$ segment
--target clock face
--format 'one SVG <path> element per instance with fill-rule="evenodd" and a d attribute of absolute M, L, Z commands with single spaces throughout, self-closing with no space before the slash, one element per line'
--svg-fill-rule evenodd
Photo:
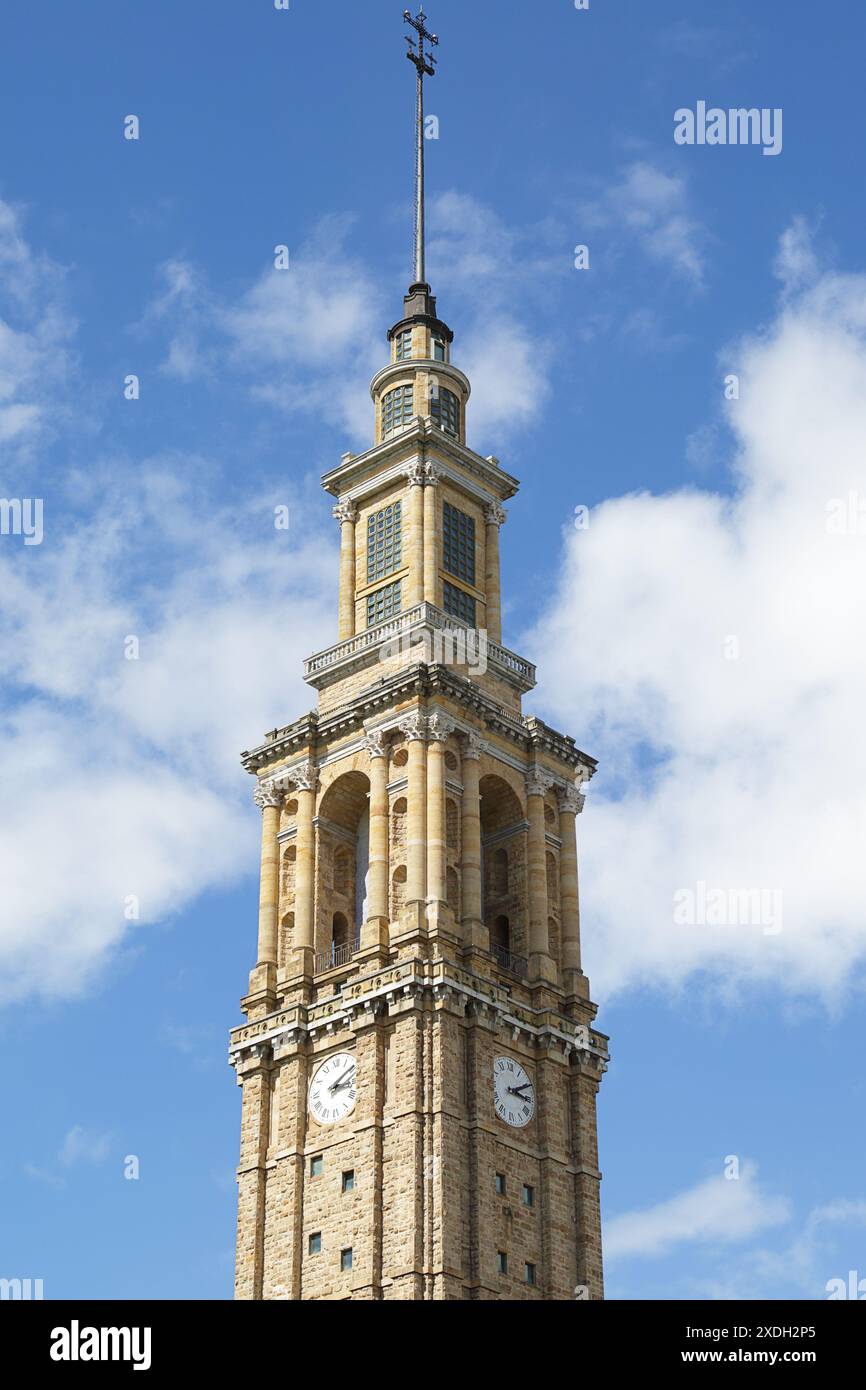
<path fill-rule="evenodd" d="M 314 1074 L 310 1085 L 309 1100 L 311 1113 L 323 1125 L 333 1124 L 350 1114 L 354 1108 L 356 1097 L 356 1063 L 354 1055 L 344 1052 L 333 1055 L 320 1064 Z"/>
<path fill-rule="evenodd" d="M 512 1127 L 523 1127 L 533 1118 L 535 1106 L 535 1095 L 533 1082 L 521 1064 L 512 1058 L 498 1055 L 494 1060 L 493 1068 L 494 1090 L 494 1106 L 497 1116 Z"/>

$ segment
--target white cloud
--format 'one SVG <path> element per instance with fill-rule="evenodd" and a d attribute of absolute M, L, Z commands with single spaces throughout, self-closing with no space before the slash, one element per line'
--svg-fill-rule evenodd
<path fill-rule="evenodd" d="M 590 229 L 602 229 L 615 240 L 624 234 L 634 239 L 648 258 L 662 265 L 696 289 L 703 287 L 705 272 L 704 246 L 706 233 L 690 210 L 686 180 L 678 175 L 670 175 L 643 160 L 627 166 L 619 180 L 583 209 L 584 224 Z"/>
<path fill-rule="evenodd" d="M 782 234 L 774 266 L 774 273 L 782 282 L 787 291 L 794 291 L 815 280 L 818 274 L 818 264 L 814 246 L 812 229 L 804 217 L 798 216 Z"/>
<path fill-rule="evenodd" d="M 44 1166 L 29 1162 L 24 1164 L 24 1172 L 28 1177 L 59 1190 L 67 1186 L 69 1170 L 85 1165 L 97 1166 L 106 1160 L 111 1150 L 112 1137 L 109 1133 L 90 1130 L 81 1125 L 75 1125 L 68 1130 L 54 1159 Z"/>
<path fill-rule="evenodd" d="M 544 683 L 547 712 L 602 761 L 580 828 L 586 956 L 597 993 L 650 985 L 676 988 L 692 977 L 739 996 L 747 982 L 769 984 L 783 994 L 836 1000 L 860 979 L 866 946 L 866 856 L 866 741 L 861 736 L 866 649 L 861 639 L 866 585 L 864 526 L 839 535 L 828 529 L 828 504 L 852 493 L 866 503 L 866 276 L 827 277 L 782 307 L 774 323 L 739 347 L 740 400 L 729 403 L 735 487 L 730 498 L 692 489 L 611 499 L 595 510 L 588 530 L 568 535 L 558 592 L 528 643 Z M 756 925 L 676 925 L 672 909 L 675 892 L 702 884 L 727 890 L 781 890 L 783 919 L 778 935 Z"/>
<path fill-rule="evenodd" d="M 0 199 L 0 444 L 27 447 L 48 427 L 50 411 L 57 408 L 61 388 L 70 368 L 69 343 L 74 327 L 62 304 L 62 269 L 45 256 L 37 255 L 23 236 L 21 211 Z"/>
<path fill-rule="evenodd" d="M 334 624 L 335 537 L 304 520 L 304 499 L 297 499 L 294 531 L 277 533 L 267 498 L 220 510 L 154 463 L 142 469 L 137 487 L 127 478 L 107 493 L 87 525 L 60 535 L 50 532 L 31 563 L 22 566 L 9 551 L 0 555 L 0 583 L 7 601 L 0 622 L 11 700 L 3 715 L 0 749 L 0 877 L 4 884 L 0 942 L 0 1002 L 73 995 L 88 987 L 116 952 L 134 945 L 139 927 L 178 911 L 207 888 L 224 886 L 255 864 L 258 828 L 238 759 L 238 740 L 259 741 L 266 731 L 315 703 L 300 677 L 301 662 Z M 124 641 L 131 634 L 140 640 L 140 660 L 124 659 Z M 149 582 L 154 570 L 161 575 L 158 591 Z"/>
<path fill-rule="evenodd" d="M 611 1261 L 632 1257 L 659 1257 L 682 1245 L 711 1244 L 730 1244 L 747 1241 L 758 1232 L 788 1222 L 791 1208 L 786 1200 L 763 1191 L 758 1183 L 756 1165 L 743 1163 L 738 1179 L 719 1174 L 651 1208 L 614 1217 L 605 1223 L 605 1258 Z"/>

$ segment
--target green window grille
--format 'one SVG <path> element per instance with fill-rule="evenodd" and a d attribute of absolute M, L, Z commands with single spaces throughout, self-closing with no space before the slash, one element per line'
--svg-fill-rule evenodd
<path fill-rule="evenodd" d="M 443 513 L 443 566 L 446 571 L 470 584 L 475 584 L 475 520 L 445 501 Z"/>
<path fill-rule="evenodd" d="M 456 395 L 445 388 L 439 387 L 434 387 L 431 399 L 431 417 L 435 424 L 444 432 L 459 438 L 460 426 L 460 404 Z"/>
<path fill-rule="evenodd" d="M 445 581 L 443 585 L 443 604 L 445 612 L 460 619 L 471 627 L 475 627 L 476 602 L 474 598 L 456 586 Z"/>
<path fill-rule="evenodd" d="M 396 337 L 395 342 L 396 346 L 395 357 L 395 361 L 403 361 L 412 357 L 412 334 L 411 330 L 406 330 L 399 333 Z"/>
<path fill-rule="evenodd" d="M 413 416 L 413 388 L 411 384 L 396 388 L 385 395 L 382 402 L 382 431 L 383 437 L 411 423 Z"/>
<path fill-rule="evenodd" d="M 401 612 L 401 581 L 381 587 L 367 597 L 367 626 L 372 627 L 391 618 Z"/>
<path fill-rule="evenodd" d="M 402 525 L 401 502 L 397 502 L 371 515 L 368 519 L 367 548 L 367 582 L 371 583 L 392 573 L 401 567 Z"/>

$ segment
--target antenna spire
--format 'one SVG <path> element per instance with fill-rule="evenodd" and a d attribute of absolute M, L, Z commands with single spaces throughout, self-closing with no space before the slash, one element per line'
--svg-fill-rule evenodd
<path fill-rule="evenodd" d="M 417 72 L 417 125 L 415 211 L 415 255 L 414 276 L 416 285 L 426 285 L 425 209 L 424 101 L 424 76 L 435 76 L 437 60 L 425 50 L 425 40 L 435 47 L 439 42 L 438 36 L 429 32 L 426 27 L 427 16 L 422 8 L 413 20 L 409 10 L 404 10 L 404 21 L 417 32 L 417 40 L 406 37 L 409 50 L 406 57 L 415 64 Z"/>

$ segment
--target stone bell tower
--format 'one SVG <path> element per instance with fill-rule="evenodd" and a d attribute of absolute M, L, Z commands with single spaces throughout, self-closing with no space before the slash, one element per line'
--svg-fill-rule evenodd
<path fill-rule="evenodd" d="M 423 79 L 434 71 L 422 11 L 409 55 L 418 70 L 415 274 L 399 321 L 389 330 L 390 360 L 373 379 L 374 444 L 361 455 L 348 454 L 322 479 L 341 529 L 338 641 L 306 661 L 305 678 L 317 693 L 316 709 L 273 733 L 243 757 L 263 819 L 257 963 L 241 1006 L 247 1021 L 231 1033 L 231 1059 L 243 1092 L 236 1277 L 238 1299 L 557 1300 L 603 1297 L 595 1097 L 608 1057 L 581 966 L 576 822 L 595 763 L 567 737 L 521 709 L 535 683 L 533 666 L 501 643 L 499 531 L 519 483 L 492 457 L 482 458 L 467 445 L 468 379 L 452 360 L 453 332 L 439 316 L 424 267 Z"/>

